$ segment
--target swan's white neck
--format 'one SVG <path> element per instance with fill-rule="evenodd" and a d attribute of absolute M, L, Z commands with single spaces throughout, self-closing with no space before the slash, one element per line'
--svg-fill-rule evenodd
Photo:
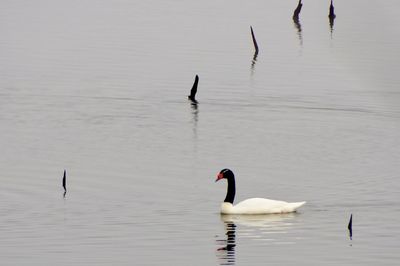
<path fill-rule="evenodd" d="M 234 205 L 228 202 L 223 202 L 221 205 L 221 214 L 228 214 L 232 213 L 233 206 Z"/>

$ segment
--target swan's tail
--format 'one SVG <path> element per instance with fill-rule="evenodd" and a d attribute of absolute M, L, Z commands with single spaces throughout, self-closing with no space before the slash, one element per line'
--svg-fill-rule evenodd
<path fill-rule="evenodd" d="M 302 201 L 304 202 L 299 202 L 289 203 L 288 206 L 291 210 L 292 211 L 296 211 L 296 209 L 300 207 L 306 203 L 306 201 Z"/>

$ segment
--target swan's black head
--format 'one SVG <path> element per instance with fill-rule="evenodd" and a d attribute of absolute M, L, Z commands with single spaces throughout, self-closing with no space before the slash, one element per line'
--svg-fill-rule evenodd
<path fill-rule="evenodd" d="M 222 179 L 229 179 L 234 178 L 234 176 L 233 172 L 229 169 L 226 168 L 226 169 L 221 170 L 217 176 L 216 182 Z"/>
<path fill-rule="evenodd" d="M 235 184 L 235 180 L 233 172 L 229 169 L 224 169 L 220 171 L 220 172 L 217 176 L 216 182 L 222 179 L 227 179 L 228 186 L 227 189 L 227 193 L 224 202 L 228 202 L 232 204 L 233 204 L 235 196 L 236 191 Z"/>

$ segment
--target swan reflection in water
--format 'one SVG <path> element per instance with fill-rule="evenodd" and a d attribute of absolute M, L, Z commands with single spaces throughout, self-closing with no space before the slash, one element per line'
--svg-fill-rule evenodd
<path fill-rule="evenodd" d="M 218 248 L 217 251 L 217 256 L 220 262 L 220 265 L 235 265 L 235 257 L 236 235 L 236 225 L 232 222 L 228 221 L 224 221 L 225 228 L 226 234 L 226 240 L 224 239 L 217 240 L 217 244 L 219 247 L 222 243 L 223 245 L 224 246 Z"/>
<path fill-rule="evenodd" d="M 294 225 L 290 222 L 298 215 L 295 213 L 288 213 L 284 214 L 249 215 L 225 215 L 221 214 L 221 221 L 223 222 L 225 229 L 225 235 L 223 239 L 216 239 L 217 249 L 217 257 L 220 265 L 235 265 L 236 257 L 236 236 L 245 238 L 269 241 L 272 242 L 279 242 L 275 234 L 286 234 Z"/>

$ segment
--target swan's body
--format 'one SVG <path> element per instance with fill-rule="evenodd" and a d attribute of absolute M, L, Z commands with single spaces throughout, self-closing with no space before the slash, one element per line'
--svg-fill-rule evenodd
<path fill-rule="evenodd" d="M 227 195 L 224 201 L 221 205 L 221 214 L 267 214 L 286 213 L 295 212 L 297 208 L 298 208 L 306 203 L 305 201 L 301 202 L 287 203 L 289 202 L 268 199 L 262 198 L 252 198 L 242 201 L 235 205 L 233 205 L 236 190 L 235 187 L 235 182 L 234 175 L 232 171 L 228 169 L 223 169 L 219 174 L 216 181 L 224 178 L 227 179 L 228 183 Z"/>
<path fill-rule="evenodd" d="M 223 202 L 221 205 L 221 213 L 224 214 L 267 214 L 286 213 L 295 212 L 297 208 L 298 208 L 307 202 L 300 202 L 290 203 L 283 201 L 273 200 L 262 198 L 251 198 L 243 201 L 235 205 L 228 202 Z"/>

